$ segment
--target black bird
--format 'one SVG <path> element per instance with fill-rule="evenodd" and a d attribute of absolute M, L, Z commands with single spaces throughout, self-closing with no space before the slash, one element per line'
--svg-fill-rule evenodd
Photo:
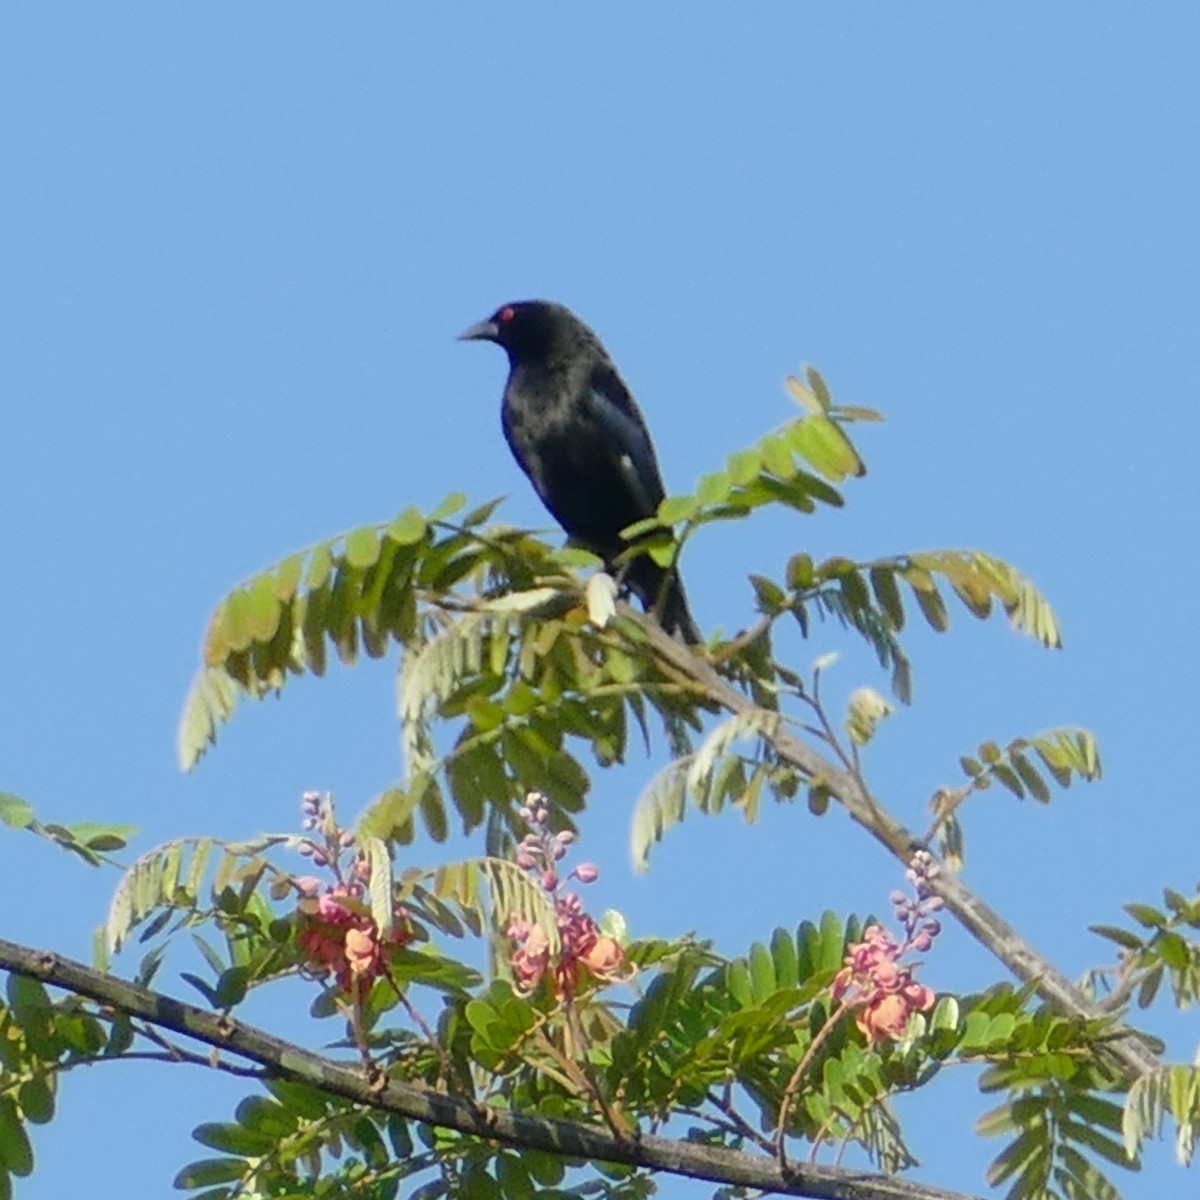
<path fill-rule="evenodd" d="M 595 333 L 563 305 L 536 300 L 510 303 L 460 335 L 460 339 L 497 342 L 508 354 L 510 370 L 503 394 L 502 423 L 511 450 L 547 508 L 574 541 L 603 558 L 610 568 L 628 544 L 619 532 L 635 522 L 654 515 L 665 491 L 648 429 L 630 391 Z M 677 571 L 664 569 L 646 555 L 636 555 L 617 568 L 620 577 L 669 633 L 693 644 L 702 642 Z"/>

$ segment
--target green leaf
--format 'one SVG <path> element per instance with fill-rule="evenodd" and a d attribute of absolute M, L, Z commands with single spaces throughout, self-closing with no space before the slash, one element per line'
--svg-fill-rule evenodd
<path fill-rule="evenodd" d="M 130 838 L 138 832 L 138 827 L 130 825 L 109 825 L 92 822 L 80 822 L 68 827 L 75 839 L 88 848 L 97 852 L 106 853 L 125 848 Z"/>
<path fill-rule="evenodd" d="M 233 1155 L 248 1157 L 262 1156 L 270 1153 L 277 1148 L 278 1142 L 276 1137 L 246 1127 L 240 1124 L 218 1123 L 205 1123 L 193 1130 L 193 1138 L 204 1146 Z"/>
<path fill-rule="evenodd" d="M 1024 786 L 1035 799 L 1043 803 L 1048 803 L 1050 799 L 1050 792 L 1041 776 L 1027 759 L 1019 751 L 1013 750 L 1010 754 L 1012 765 Z"/>
<path fill-rule="evenodd" d="M 823 415 L 811 415 L 793 423 L 789 428 L 788 439 L 790 447 L 821 475 L 832 482 L 839 483 L 847 477 L 865 475 L 865 467 L 850 441 L 837 423 Z"/>
<path fill-rule="evenodd" d="M 468 529 L 473 528 L 486 522 L 491 517 L 495 510 L 503 501 L 505 497 L 497 497 L 479 506 L 460 518 L 459 525 Z M 439 520 L 443 518 L 431 515 L 431 519 Z"/>
<path fill-rule="evenodd" d="M 1149 970 L 1139 986 L 1137 996 L 1137 1005 L 1143 1009 L 1148 1008 L 1154 1001 L 1161 986 L 1164 976 L 1164 968 L 1162 964 L 1158 964 Z"/>
<path fill-rule="evenodd" d="M 468 503 L 467 495 L 459 491 L 452 491 L 428 514 L 428 522 L 435 522 L 442 521 L 459 511 Z"/>
<path fill-rule="evenodd" d="M 14 1101 L 6 1095 L 0 1095 L 0 1168 L 17 1177 L 27 1177 L 32 1173 L 34 1162 L 32 1148 Z"/>
<path fill-rule="evenodd" d="M 668 526 L 687 520 L 694 516 L 698 510 L 700 505 L 697 497 L 689 495 L 674 495 L 666 497 L 659 505 L 657 513 L 658 520 Z"/>
<path fill-rule="evenodd" d="M 16 1094 L 21 1110 L 27 1122 L 34 1124 L 44 1124 L 52 1120 L 55 1113 L 55 1104 L 54 1093 L 45 1075 L 35 1075 L 21 1084 Z"/>
<path fill-rule="evenodd" d="M 52 1019 L 54 1011 L 53 1004 L 45 988 L 40 981 L 13 973 L 8 976 L 6 991 L 13 1018 L 19 1027 L 25 1030 L 43 1026 Z"/>
<path fill-rule="evenodd" d="M 779 481 L 791 480 L 797 471 L 789 441 L 782 433 L 768 436 L 760 441 L 759 446 L 762 453 L 765 469 Z"/>
<path fill-rule="evenodd" d="M 822 916 L 820 924 L 820 949 L 817 965 L 827 970 L 835 970 L 841 967 L 847 939 L 847 931 L 840 917 L 832 911 L 826 911 Z"/>
<path fill-rule="evenodd" d="M 390 1112 L 387 1116 L 387 1134 L 394 1156 L 399 1160 L 404 1160 L 412 1157 L 414 1146 L 407 1122 L 398 1114 Z"/>
<path fill-rule="evenodd" d="M 246 996 L 250 977 L 246 966 L 236 965 L 224 970 L 217 979 L 214 994 L 214 1004 L 223 1009 L 230 1009 L 241 1003 Z"/>
<path fill-rule="evenodd" d="M 533 1200 L 538 1194 L 520 1155 L 511 1153 L 502 1153 L 497 1156 L 496 1165 L 497 1175 L 504 1197 L 508 1200 Z"/>
<path fill-rule="evenodd" d="M 379 559 L 381 545 L 378 528 L 372 526 L 364 526 L 347 533 L 344 552 L 346 561 L 353 567 L 364 570 L 374 565 Z"/>
<path fill-rule="evenodd" d="M 792 397 L 807 413 L 815 415 L 822 415 L 828 411 L 828 393 L 822 380 L 822 396 L 818 395 L 814 389 L 793 376 L 787 376 L 784 381 L 786 389 Z"/>
<path fill-rule="evenodd" d="M 745 487 L 756 479 L 763 466 L 763 455 L 756 447 L 732 453 L 727 460 L 728 474 L 735 485 Z"/>
<path fill-rule="evenodd" d="M 749 578 L 756 594 L 757 606 L 759 611 L 769 615 L 774 615 L 784 610 L 787 599 L 786 592 L 773 581 L 763 576 L 752 574 Z"/>
<path fill-rule="evenodd" d="M 259 1095 L 250 1095 L 240 1101 L 235 1111 L 237 1123 L 250 1132 L 270 1139 L 274 1143 L 292 1134 L 298 1126 L 297 1115 L 289 1111 L 275 1099 Z M 220 1146 L 212 1146 L 217 1149 L 225 1148 Z"/>
<path fill-rule="evenodd" d="M 1123 906 L 1125 910 L 1137 923 L 1147 928 L 1161 929 L 1169 925 L 1167 916 L 1152 906 L 1139 903 L 1131 903 Z"/>
<path fill-rule="evenodd" d="M 310 1120 L 325 1117 L 329 1109 L 330 1099 L 326 1094 L 306 1084 L 280 1078 L 272 1078 L 264 1081 L 264 1086 L 286 1109 L 300 1117 Z"/>
<path fill-rule="evenodd" d="M 897 632 L 903 629 L 905 616 L 902 602 L 896 579 L 896 570 L 882 564 L 876 564 L 869 567 L 869 577 L 879 607 L 886 617 L 892 629 Z"/>
<path fill-rule="evenodd" d="M 910 586 L 923 616 L 932 629 L 937 632 L 945 632 L 949 626 L 949 618 L 944 602 L 931 577 L 926 573 L 911 569 L 901 573 Z"/>
<path fill-rule="evenodd" d="M 1025 1190 L 1012 1189 L 1009 1196 L 1029 1196 L 1028 1188 L 1044 1178 L 1050 1157 L 1050 1149 L 1045 1130 L 1040 1127 L 1026 1128 L 1002 1151 L 988 1168 L 986 1175 L 989 1184 L 997 1186 L 1016 1172 Z M 1029 1185 L 1023 1182 L 1029 1180 Z"/>
<path fill-rule="evenodd" d="M 834 411 L 839 420 L 849 422 L 855 421 L 876 423 L 885 421 L 883 415 L 875 409 L 867 407 L 848 405 L 837 405 Z"/>
<path fill-rule="evenodd" d="M 179 1189 L 191 1189 L 239 1181 L 249 1174 L 253 1169 L 250 1163 L 240 1158 L 220 1158 L 198 1161 L 190 1164 L 179 1171 L 174 1180 L 174 1186 Z"/>
<path fill-rule="evenodd" d="M 701 505 L 710 506 L 723 503 L 729 499 L 734 483 L 729 472 L 721 471 L 703 476 L 699 482 L 696 493 L 696 498 Z"/>
<path fill-rule="evenodd" d="M 408 507 L 387 526 L 387 536 L 393 541 L 402 546 L 415 544 L 423 539 L 428 528 L 425 516 L 416 507 Z"/>
<path fill-rule="evenodd" d="M 789 588 L 795 591 L 805 591 L 813 586 L 815 579 L 814 563 L 810 555 L 798 552 L 788 560 L 785 576 Z"/>
<path fill-rule="evenodd" d="M 782 989 L 795 988 L 800 982 L 799 965 L 795 937 L 782 927 L 775 929 L 771 942 L 771 951 L 774 961 L 774 973 L 778 986 Z"/>
<path fill-rule="evenodd" d="M 751 947 L 749 958 L 750 979 L 755 1002 L 761 1004 L 777 990 L 774 962 L 770 952 L 763 944 L 755 942 Z"/>
<path fill-rule="evenodd" d="M 687 772 L 677 763 L 671 763 L 653 778 L 638 798 L 634 810 L 631 833 L 631 853 L 636 870 L 643 871 L 647 868 L 650 850 L 654 843 L 661 841 L 667 830 L 682 821 L 686 812 Z"/>
<path fill-rule="evenodd" d="M 358 839 L 359 850 L 368 867 L 369 896 L 372 919 L 381 934 L 389 934 L 393 927 L 395 913 L 394 894 L 394 879 L 391 859 L 386 842 L 379 838 L 363 834 Z"/>
<path fill-rule="evenodd" d="M 1088 926 L 1090 932 L 1114 942 L 1124 948 L 1137 951 L 1144 947 L 1145 942 L 1135 934 L 1127 930 L 1118 927 L 1103 925 Z"/>
<path fill-rule="evenodd" d="M 14 794 L 6 792 L 0 792 L 0 819 L 7 827 L 18 829 L 27 828 L 35 822 L 35 814 L 31 805 L 22 798 Z"/>

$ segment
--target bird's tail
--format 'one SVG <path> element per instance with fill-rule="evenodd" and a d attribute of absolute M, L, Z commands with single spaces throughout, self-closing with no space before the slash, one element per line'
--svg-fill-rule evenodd
<path fill-rule="evenodd" d="M 691 613 L 681 577 L 676 569 L 662 568 L 648 556 L 643 555 L 630 559 L 624 573 L 624 581 L 637 596 L 647 611 L 655 614 L 659 622 L 667 633 L 691 645 L 703 644 L 704 639 Z"/>

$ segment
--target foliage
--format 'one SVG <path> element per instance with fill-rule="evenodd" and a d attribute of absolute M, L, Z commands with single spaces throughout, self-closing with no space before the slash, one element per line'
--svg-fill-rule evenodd
<path fill-rule="evenodd" d="M 38 820 L 29 802 L 11 793 L 0 792 L 0 823 L 10 828 L 24 830 L 43 838 L 77 856 L 90 865 L 97 866 L 110 861 L 111 854 L 124 848 L 129 838 L 136 830 L 134 826 L 102 824 L 90 822 L 67 825 L 55 822 L 45 823 Z"/>
<path fill-rule="evenodd" d="M 841 1158 L 850 1147 L 884 1178 L 911 1169 L 896 1099 L 934 1086 L 948 1066 L 975 1069 L 981 1092 L 995 1100 L 979 1133 L 1003 1139 L 989 1182 L 1016 1197 L 1117 1197 L 1113 1169 L 1137 1169 L 1140 1145 L 1170 1116 L 1188 1159 L 1200 1117 L 1200 1073 L 1166 1064 L 1134 1080 L 1110 1053 L 1129 1034 L 1125 1001 L 1147 1006 L 1168 979 L 1176 1005 L 1200 998 L 1200 898 L 1167 891 L 1163 906 L 1129 905 L 1136 929 L 1098 926 L 1122 960 L 1074 1008 L 1008 982 L 962 997 L 916 981 L 914 959 L 931 953 L 949 883 L 939 884 L 870 794 L 861 758 L 890 706 L 871 686 L 857 689 L 839 729 L 820 695 L 826 658 L 806 678 L 775 659 L 779 620 L 808 632 L 826 618 L 865 640 L 902 702 L 912 699 L 912 666 L 901 639 L 914 609 L 932 630 L 949 627 L 949 596 L 978 619 L 998 612 L 1049 649 L 1062 643 L 1052 608 L 1026 578 L 975 549 L 899 553 L 865 561 L 800 553 L 750 582 L 761 620 L 700 652 L 663 645 L 663 635 L 575 570 L 595 560 L 494 521 L 496 501 L 470 510 L 454 493 L 427 514 L 413 508 L 299 551 L 233 590 L 212 613 L 201 666 L 184 705 L 178 753 L 192 768 L 243 699 L 277 693 L 297 674 L 323 675 L 332 655 L 345 664 L 400 648 L 403 777 L 382 790 L 355 832 L 340 826 L 329 798 L 305 796 L 301 830 L 246 841 L 181 837 L 142 853 L 116 886 L 96 961 L 136 940 L 144 947 L 135 983 L 150 987 L 170 954 L 188 948 L 199 967 L 180 974 L 207 1007 L 234 1014 L 252 991 L 302 979 L 312 990 L 311 1014 L 340 1020 L 338 1047 L 374 1090 L 365 1100 L 320 1087 L 292 1059 L 274 1059 L 229 1119 L 202 1124 L 195 1139 L 210 1153 L 180 1170 L 175 1185 L 206 1200 L 240 1196 L 649 1196 L 653 1176 L 642 1167 L 517 1148 L 448 1123 L 406 1119 L 377 1098 L 394 1082 L 462 1099 L 474 1112 L 523 1114 L 610 1132 L 623 1147 L 664 1130 L 705 1151 L 751 1151 L 789 1180 L 795 1154 Z M 914 900 L 892 898 L 900 937 L 875 919 L 828 913 L 764 935 L 734 958 L 695 938 L 630 937 L 619 914 L 590 915 L 581 894 L 596 865 L 582 862 L 566 874 L 592 768 L 623 762 L 633 735 L 650 746 L 661 737 L 671 760 L 642 792 L 632 823 L 634 856 L 641 864 L 691 807 L 706 816 L 734 808 L 752 823 L 764 799 L 792 803 L 803 792 L 814 815 L 836 800 L 908 865 Z M 668 497 L 629 550 L 667 560 L 714 522 L 744 519 L 768 504 L 810 514 L 845 503 L 839 487 L 866 472 L 847 429 L 872 411 L 836 405 L 814 370 L 786 383 L 800 413 L 679 496 Z M 28 1127 L 52 1119 L 63 1073 L 134 1053 L 203 1064 L 149 1019 L 70 993 L 54 999 L 27 968 L 12 975 L 0 1010 L 0 1200 L 34 1165 Z M 943 882 L 962 859 L 965 805 L 995 783 L 1017 797 L 1048 803 L 1055 787 L 1101 772 L 1096 742 L 1085 731 L 1064 727 L 1002 745 L 991 740 L 960 760 L 966 781 L 934 795 Z M 24 800 L 0 794 L 0 821 L 49 839 L 93 865 L 108 864 L 130 832 L 121 827 L 43 824 Z M 427 867 L 414 859 L 458 830 L 482 841 L 481 853 Z"/>
<path fill-rule="evenodd" d="M 408 843 L 419 821 L 437 842 L 449 835 L 452 808 L 466 834 L 488 823 L 488 852 L 500 852 L 512 830 L 505 815 L 530 786 L 550 796 L 560 824 L 569 828 L 585 803 L 589 777 L 574 748 L 582 743 L 600 767 L 624 761 L 631 727 L 648 740 L 653 712 L 676 756 L 687 754 L 710 706 L 704 690 L 652 655 L 638 626 L 620 615 L 601 629 L 593 625 L 571 568 L 579 552 L 555 550 L 525 531 L 486 524 L 495 501 L 456 518 L 466 500 L 455 493 L 426 516 L 410 508 L 388 525 L 362 527 L 294 555 L 236 588 L 215 610 L 204 640 L 203 661 L 181 718 L 179 749 L 183 766 L 192 767 L 242 698 L 277 693 L 295 673 L 324 674 L 330 651 L 349 664 L 361 650 L 378 657 L 393 640 L 404 648 L 399 693 L 407 777 L 381 795 L 368 824 L 376 835 Z M 781 699 L 804 694 L 795 676 L 771 658 L 771 627 L 787 615 L 807 631 L 813 620 L 831 616 L 872 644 L 902 700 L 911 696 L 911 666 L 899 639 L 906 620 L 901 584 L 933 629 L 947 629 L 948 614 L 939 579 L 979 618 L 988 616 L 995 599 L 1017 628 L 1053 647 L 1061 640 L 1051 608 L 1031 584 L 1011 567 L 981 552 L 937 551 L 858 563 L 839 557 L 817 565 L 801 553 L 787 560 L 783 583 L 756 576 L 751 580 L 764 618 L 754 632 L 722 648 L 722 669 L 769 712 L 779 711 Z M 789 381 L 806 412 L 728 460 L 726 468 L 702 479 L 694 495 L 667 497 L 657 519 L 631 527 L 630 534 L 672 533 L 683 542 L 711 522 L 737 519 L 770 502 L 805 512 L 844 501 L 832 483 L 863 471 L 841 423 L 876 417 L 868 410 L 836 407 L 819 375 L 810 370 L 808 386 Z M 795 794 L 796 780 L 767 766 L 744 777 L 729 767 L 743 810 L 752 811 L 764 783 L 781 799 Z M 432 726 L 452 722 L 456 734 L 441 754 L 435 750 Z"/>

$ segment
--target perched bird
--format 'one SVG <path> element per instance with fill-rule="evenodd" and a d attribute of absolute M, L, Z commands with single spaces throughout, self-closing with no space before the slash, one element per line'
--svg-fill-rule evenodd
<path fill-rule="evenodd" d="M 494 341 L 507 352 L 510 369 L 503 395 L 502 424 L 510 448 L 541 499 L 572 540 L 603 558 L 610 568 L 629 545 L 619 534 L 630 524 L 654 515 L 665 492 L 650 436 L 636 402 L 595 333 L 563 305 L 538 300 L 509 303 L 461 334 L 460 339 Z M 614 569 L 668 633 L 694 645 L 702 641 L 676 570 L 663 568 L 646 555 L 636 555 Z"/>

